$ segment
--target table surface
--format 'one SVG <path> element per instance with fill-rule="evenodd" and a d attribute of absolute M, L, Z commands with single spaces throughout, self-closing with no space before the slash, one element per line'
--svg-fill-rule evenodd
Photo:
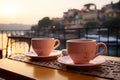
<path fill-rule="evenodd" d="M 30 64 L 17 61 L 12 60 L 5 58 L 4 59 L 0 59 L 0 69 L 2 69 L 7 70 L 13 72 L 17 74 L 23 75 L 34 79 L 41 80 L 108 80 L 106 79 L 100 78 L 86 75 L 74 73 L 68 72 L 63 71 L 49 68 L 42 67 L 35 65 Z M 115 57 L 103 56 L 105 59 L 110 60 L 120 61 L 120 57 Z"/>

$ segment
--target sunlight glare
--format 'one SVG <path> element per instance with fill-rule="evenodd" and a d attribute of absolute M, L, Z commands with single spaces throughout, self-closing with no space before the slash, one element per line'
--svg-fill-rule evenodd
<path fill-rule="evenodd" d="M 16 10 L 14 7 L 13 7 L 7 6 L 9 7 L 4 7 L 2 10 L 3 15 L 7 16 L 11 16 L 15 14 Z"/>

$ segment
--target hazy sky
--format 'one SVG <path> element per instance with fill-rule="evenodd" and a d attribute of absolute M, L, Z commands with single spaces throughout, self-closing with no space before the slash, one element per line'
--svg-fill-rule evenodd
<path fill-rule="evenodd" d="M 51 18 L 56 17 L 61 17 L 63 16 L 63 12 L 65 12 L 69 9 L 74 9 L 72 8 L 79 9 L 83 8 L 83 5 L 88 3 L 92 3 L 96 4 L 98 9 L 99 9 L 106 4 L 112 3 L 110 2 L 113 1 L 113 3 L 115 3 L 119 1 L 119 0 L 0 0 L 0 24 L 3 23 L 8 23 L 6 24 L 12 23 L 33 24 L 37 24 L 40 19 L 42 19 L 42 18 L 47 16 Z"/>

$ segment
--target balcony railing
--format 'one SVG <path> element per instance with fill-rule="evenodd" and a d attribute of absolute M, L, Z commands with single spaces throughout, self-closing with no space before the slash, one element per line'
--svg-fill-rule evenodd
<path fill-rule="evenodd" d="M 7 37 L 10 36 L 22 36 L 37 37 L 52 37 L 60 39 L 61 43 L 61 46 L 57 49 L 65 49 L 66 47 L 66 40 L 71 39 L 94 39 L 98 42 L 103 42 L 107 45 L 108 49 L 108 50 L 105 55 L 112 56 L 120 57 L 120 49 L 119 51 L 120 47 L 120 28 L 118 27 L 108 27 L 110 28 L 103 27 L 100 27 L 96 28 L 79 28 L 75 29 L 77 28 L 67 29 L 55 29 L 57 28 L 49 29 L 43 29 L 39 31 L 23 31 L 19 30 L 18 32 L 18 30 L 14 31 L 10 30 L 11 31 L 7 30 L 4 30 L 6 31 L 2 30 L 0 32 L 0 48 L 2 49 L 6 48 L 7 42 Z M 13 47 L 16 48 L 17 47 L 18 49 L 18 46 L 15 45 L 19 45 L 18 44 L 21 45 L 21 43 L 18 43 L 13 45 L 16 46 L 16 47 Z M 23 48 L 22 51 L 26 46 L 24 48 L 23 44 L 21 48 Z M 28 52 L 25 49 L 24 53 Z M 25 42 L 24 45 L 26 45 Z M 101 48 L 98 50 L 99 51 Z"/>

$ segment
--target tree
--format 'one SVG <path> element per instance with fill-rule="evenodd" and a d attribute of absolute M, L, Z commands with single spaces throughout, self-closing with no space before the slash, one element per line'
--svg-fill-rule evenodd
<path fill-rule="evenodd" d="M 103 22 L 102 26 L 107 27 L 120 27 L 120 17 L 116 17 L 118 18 L 112 18 L 108 20 L 107 20 L 104 22 Z"/>
<path fill-rule="evenodd" d="M 57 29 L 63 29 L 64 28 L 64 24 L 60 22 L 52 21 L 52 26 L 56 26 L 55 27 Z M 52 28 L 53 28 L 53 27 L 52 27 Z"/>
<path fill-rule="evenodd" d="M 52 25 L 51 20 L 50 21 L 49 17 L 44 17 L 43 19 L 39 20 L 38 25 L 40 30 L 42 28 L 47 28 Z"/>
<path fill-rule="evenodd" d="M 106 20 L 102 25 L 104 27 L 108 27 L 109 29 L 110 36 L 111 35 L 113 36 L 116 35 L 116 33 L 119 34 L 120 30 L 120 17 L 116 17 L 118 18 L 111 18 L 110 20 Z M 120 35 L 117 36 L 120 37 Z"/>
<path fill-rule="evenodd" d="M 96 22 L 87 22 L 85 25 L 86 28 L 93 28 L 98 26 L 98 23 Z"/>
<path fill-rule="evenodd" d="M 33 25 L 31 28 L 31 30 L 33 30 L 37 31 L 38 29 L 38 25 Z"/>

